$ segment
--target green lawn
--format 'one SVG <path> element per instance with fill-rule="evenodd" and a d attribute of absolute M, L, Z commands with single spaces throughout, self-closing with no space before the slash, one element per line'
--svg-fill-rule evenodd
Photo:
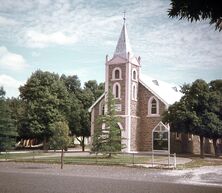
<path fill-rule="evenodd" d="M 204 157 L 206 158 L 194 157 L 189 157 L 193 160 L 191 162 L 181 165 L 177 165 L 177 169 L 183 169 L 194 168 L 206 166 L 213 166 L 222 165 L 222 158 Z"/>
<path fill-rule="evenodd" d="M 121 165 L 140 164 L 146 164 L 150 162 L 151 162 L 151 157 L 147 156 L 135 156 L 134 159 L 132 155 L 123 155 L 119 154 L 121 155 L 114 155 L 110 158 L 104 155 L 100 155 L 96 156 L 97 155 L 85 156 L 65 156 L 64 159 L 64 163 L 67 164 L 90 164 L 109 165 Z M 45 162 L 56 163 L 60 162 L 60 157 L 43 157 L 45 158 L 40 158 L 36 159 L 36 161 Z"/>
<path fill-rule="evenodd" d="M 64 160 L 64 164 L 86 164 L 97 165 L 95 164 L 102 165 L 125 165 L 148 164 L 152 164 L 152 159 L 151 155 L 121 154 L 112 154 L 111 159 L 106 155 L 86 154 L 82 156 L 81 154 L 69 153 L 65 153 Z M 42 151 L 31 151 L 26 153 L 19 152 L 15 153 L 0 153 L 0 160 L 5 161 L 30 162 L 49 163 L 60 163 L 60 153 L 51 152 L 45 153 Z M 193 160 L 188 163 L 181 165 L 177 165 L 177 169 L 181 169 L 194 168 L 203 166 L 222 165 L 222 158 L 207 157 L 203 159 L 198 157 L 199 156 L 195 156 L 189 155 L 191 156 L 187 156 Z M 159 156 L 155 156 L 155 161 L 160 161 L 168 158 L 167 157 Z"/>
<path fill-rule="evenodd" d="M 64 163 L 67 164 L 89 164 L 110 165 L 122 165 L 143 164 L 147 164 L 152 162 L 152 157 L 148 155 L 143 156 L 130 154 L 113 154 L 110 158 L 106 155 L 97 155 L 93 154 L 86 156 L 78 156 L 74 155 L 70 156 L 67 152 L 64 157 Z M 13 161 L 41 162 L 42 163 L 59 163 L 60 161 L 60 153 L 56 153 L 52 152 L 53 153 L 33 152 L 29 152 L 27 153 L 14 153 L 0 154 L 0 159 L 4 160 Z M 165 158 L 161 157 L 156 158 L 155 156 L 155 160 L 160 160 Z"/>

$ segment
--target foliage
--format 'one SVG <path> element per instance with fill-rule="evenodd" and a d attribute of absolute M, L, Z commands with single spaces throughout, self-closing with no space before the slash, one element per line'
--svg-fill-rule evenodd
<path fill-rule="evenodd" d="M 110 153 L 115 152 L 122 151 L 120 150 L 126 147 L 121 143 L 122 139 L 121 135 L 121 131 L 118 125 L 119 119 L 116 115 L 115 108 L 115 100 L 111 92 L 109 91 L 107 98 L 106 104 L 107 108 L 107 112 L 103 115 L 98 118 L 97 123 L 97 127 L 94 135 L 93 138 L 92 150 L 95 151 L 99 152 L 108 153 L 111 155 Z"/>
<path fill-rule="evenodd" d="M 68 124 L 64 121 L 58 121 L 60 122 L 55 122 L 51 124 L 50 125 L 50 130 L 52 133 L 53 134 L 49 141 L 50 146 L 54 149 L 66 149 L 68 146 L 70 142 L 69 133 L 69 129 Z"/>
<path fill-rule="evenodd" d="M 182 132 L 187 133 L 191 133 L 200 136 L 201 144 L 201 154 L 203 157 L 203 137 L 209 138 L 215 141 L 222 136 L 222 118 L 221 114 L 222 108 L 222 80 L 217 80 L 213 81 L 208 84 L 202 80 L 197 80 L 191 85 L 185 85 L 181 88 L 184 95 L 179 102 L 177 102 L 170 106 L 168 110 L 164 115 L 164 121 L 170 123 L 172 131 Z"/>
<path fill-rule="evenodd" d="M 35 138 L 44 140 L 44 148 L 46 148 L 46 143 L 48 139 L 53 135 L 50 129 L 50 125 L 55 122 L 62 121 L 66 111 L 68 107 L 68 93 L 64 83 L 60 80 L 58 75 L 53 73 L 48 72 L 44 72 L 40 70 L 33 73 L 24 86 L 19 87 L 21 99 L 27 104 L 27 114 L 29 125 L 30 131 Z"/>
<path fill-rule="evenodd" d="M 64 122 L 60 121 L 59 122 L 55 122 L 51 124 L 50 125 L 50 129 L 52 133 L 52 137 L 50 138 L 49 143 L 53 149 L 61 149 L 61 169 L 63 169 L 64 159 L 64 150 L 67 149 L 68 146 L 70 142 L 69 133 L 69 128 L 67 123 L 63 121 Z"/>
<path fill-rule="evenodd" d="M 168 13 L 170 17 L 180 17 L 180 19 L 185 18 L 192 22 L 193 21 L 203 20 L 210 19 L 210 24 L 214 24 L 216 29 L 222 30 L 222 5 L 220 0 L 171 0 L 171 7 Z"/>
<path fill-rule="evenodd" d="M 61 79 L 65 84 L 69 94 L 69 109 L 66 114 L 66 118 L 68 121 L 69 127 L 72 135 L 77 137 L 77 141 L 78 139 L 82 148 L 83 152 L 85 147 L 85 146 L 84 142 L 86 137 L 90 136 L 90 117 L 88 111 L 88 109 L 92 104 L 104 91 L 104 87 L 102 83 L 99 84 L 99 86 L 95 80 L 90 80 L 86 82 L 84 87 L 82 90 L 80 81 L 76 75 L 72 76 L 67 76 L 63 75 L 62 74 Z"/>
<path fill-rule="evenodd" d="M 18 139 L 26 139 L 31 138 L 33 137 L 31 132 L 30 132 L 28 119 L 27 112 L 27 106 L 25 102 L 19 98 L 10 98 L 6 100 L 11 110 L 11 115 L 13 120 L 15 120 L 15 123 L 18 133 L 19 136 Z"/>
<path fill-rule="evenodd" d="M 4 96 L 5 96 L 5 92 L 3 88 L 4 87 L 0 87 L 0 151 L 5 150 L 7 150 L 13 148 L 15 145 L 17 133 L 15 122 L 13 118 L 12 119 L 12 114 L 8 104 Z"/>
<path fill-rule="evenodd" d="M 98 84 L 96 80 L 90 80 L 86 82 L 85 83 L 85 89 L 89 89 L 93 94 L 94 98 L 94 101 L 101 96 L 104 92 L 105 88 L 104 89 L 105 85 L 106 84 L 102 83 Z"/>

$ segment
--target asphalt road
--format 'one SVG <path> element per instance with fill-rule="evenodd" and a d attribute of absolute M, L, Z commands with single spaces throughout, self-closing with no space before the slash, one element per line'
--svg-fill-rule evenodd
<path fill-rule="evenodd" d="M 33 164 L 21 163 L 0 163 L 0 193 L 222 193 L 222 187 L 220 186 L 209 184 L 205 185 L 201 184 L 183 183 L 178 183 L 178 176 L 165 174 L 165 171 L 149 170 L 138 168 L 111 167 L 97 166 L 65 166 L 65 170 L 60 170 L 58 165 Z"/>

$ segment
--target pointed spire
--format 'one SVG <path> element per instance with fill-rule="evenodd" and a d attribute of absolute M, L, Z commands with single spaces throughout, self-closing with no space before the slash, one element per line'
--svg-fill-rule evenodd
<path fill-rule="evenodd" d="M 117 56 L 119 56 L 123 58 L 128 59 L 128 53 L 129 51 L 131 57 L 133 55 L 132 52 L 131 46 L 129 40 L 126 27 L 126 21 L 125 12 L 124 10 L 124 15 L 123 19 L 124 21 L 120 36 L 114 53 L 114 57 Z"/>

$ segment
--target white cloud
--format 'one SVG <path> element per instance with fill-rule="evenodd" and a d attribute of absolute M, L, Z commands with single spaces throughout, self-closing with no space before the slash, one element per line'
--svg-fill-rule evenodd
<path fill-rule="evenodd" d="M 100 0 L 89 1 L 79 0 L 72 1 L 68 0 L 47 0 L 43 1 L 37 0 L 30 1 L 16 0 L 2 1 L 0 8 L 0 17 L 4 17 L 2 23 L 11 23 L 4 18 L 20 23 L 14 26 L 0 28 L 0 42 L 4 41 L 23 46 L 34 48 L 44 48 L 50 45 L 54 45 L 55 49 L 61 49 L 61 45 L 72 45 L 67 50 L 72 47 L 80 54 L 88 57 L 81 58 L 80 65 L 84 69 L 84 63 L 91 56 L 86 45 L 97 47 L 94 52 L 104 50 L 111 56 L 113 53 L 121 28 L 122 23 L 123 11 L 126 10 L 127 24 L 130 40 L 134 53 L 138 53 L 142 58 L 143 71 L 147 71 L 147 74 L 163 74 L 166 78 L 178 80 L 182 77 L 182 73 L 186 74 L 186 80 L 191 71 L 201 76 L 205 76 L 199 70 L 204 69 L 209 72 L 206 76 L 211 73 L 212 78 L 216 71 L 220 71 L 222 63 L 222 55 L 220 51 L 222 48 L 222 39 L 221 32 L 215 32 L 213 26 L 209 26 L 208 21 L 191 23 L 185 20 L 171 19 L 167 16 L 170 1 L 162 0 L 137 0 L 119 1 L 115 0 L 107 2 Z M 45 55 L 40 50 L 34 49 L 42 55 L 35 59 L 40 62 L 47 61 L 47 58 L 41 58 Z M 88 72 L 78 71 L 82 76 Z M 32 56 L 36 56 L 40 55 L 32 52 Z M 92 56 L 92 64 L 96 59 Z M 75 47 L 75 43 L 78 43 L 78 48 Z M 86 78 L 94 76 L 91 74 Z"/>
<path fill-rule="evenodd" d="M 0 16 L 0 25 L 1 27 L 5 26 L 9 26 L 18 24 L 18 22 L 12 19 Z"/>
<path fill-rule="evenodd" d="M 9 52 L 7 48 L 3 46 L 1 47 L 0 48 L 0 67 L 4 69 L 16 70 L 20 70 L 26 68 L 28 65 L 22 55 L 17 54 L 15 53 Z"/>
<path fill-rule="evenodd" d="M 31 47 L 45 47 L 51 44 L 65 45 L 74 43 L 77 41 L 77 37 L 73 35 L 74 36 L 70 36 L 63 34 L 65 33 L 60 32 L 56 32 L 49 34 L 42 33 L 34 31 L 29 31 L 26 33 L 27 41 L 26 43 Z"/>
<path fill-rule="evenodd" d="M 10 76 L 3 74 L 1 74 L 0 77 L 0 86 L 3 86 L 5 91 L 6 91 L 6 96 L 9 97 L 13 96 L 16 97 L 19 95 L 19 91 L 18 89 L 21 85 L 25 84 L 24 83 L 15 79 Z"/>

